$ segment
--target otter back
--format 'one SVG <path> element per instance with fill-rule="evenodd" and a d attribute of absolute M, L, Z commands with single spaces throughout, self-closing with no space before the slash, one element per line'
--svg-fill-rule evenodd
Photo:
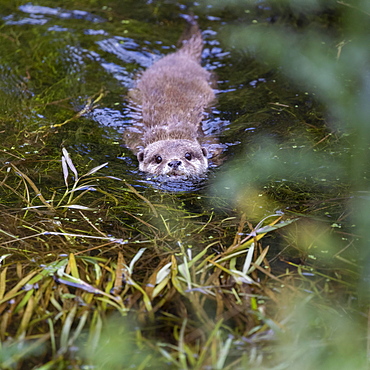
<path fill-rule="evenodd" d="M 157 175 L 164 175 L 172 177 L 185 176 L 196 176 L 205 173 L 208 167 L 207 152 L 201 145 L 201 138 L 202 134 L 201 125 L 205 110 L 215 98 L 214 92 L 210 85 L 211 79 L 211 74 L 200 66 L 200 59 L 203 43 L 202 36 L 197 26 L 195 31 L 189 39 L 184 41 L 183 46 L 176 52 L 166 56 L 155 63 L 141 75 L 134 89 L 129 92 L 129 98 L 131 106 L 136 113 L 134 125 L 126 131 L 125 137 L 127 146 L 137 154 L 140 170 Z"/>

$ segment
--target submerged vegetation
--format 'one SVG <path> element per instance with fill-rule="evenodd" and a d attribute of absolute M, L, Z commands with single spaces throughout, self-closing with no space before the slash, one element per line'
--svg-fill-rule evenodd
<path fill-rule="evenodd" d="M 351 291 L 353 275 L 343 269 L 340 276 L 332 272 L 321 272 L 310 266 L 291 262 L 278 274 L 274 274 L 267 257 L 269 246 L 268 235 L 296 223 L 297 218 L 283 221 L 281 215 L 272 215 L 254 226 L 244 216 L 229 210 L 224 218 L 207 213 L 191 213 L 177 205 L 174 194 L 157 194 L 150 201 L 126 183 L 120 192 L 105 194 L 92 192 L 94 179 L 86 185 L 66 191 L 70 195 L 81 192 L 63 206 L 55 207 L 39 190 L 29 177 L 18 170 L 11 170 L 3 185 L 17 179 L 17 184 L 7 187 L 10 191 L 28 195 L 22 212 L 12 216 L 8 208 L 2 207 L 2 262 L 0 302 L 3 368 L 32 368 L 45 358 L 43 368 L 65 368 L 66 364 L 78 368 L 84 364 L 90 364 L 97 368 L 115 368 L 161 366 L 181 368 L 239 368 L 277 361 L 278 354 L 271 344 L 286 336 L 289 327 L 299 325 L 291 314 L 283 313 L 298 296 L 312 306 L 311 311 L 321 311 L 322 307 L 313 301 L 328 293 L 335 294 L 335 289 Z M 64 149 L 64 160 L 77 179 L 77 169 Z M 107 188 L 108 179 L 101 178 L 101 187 Z M 43 207 L 33 205 L 31 200 L 44 203 Z M 101 166 L 86 173 L 92 176 Z M 350 301 L 341 306 L 350 310 Z M 107 208 L 107 200 L 116 204 Z M 338 253 L 338 261 L 347 261 Z M 114 209 L 115 217 L 106 215 Z M 304 292 L 312 290 L 306 298 Z M 316 322 L 318 333 L 322 330 Z"/>
<path fill-rule="evenodd" d="M 369 209 L 368 179 L 369 53 L 366 30 L 370 20 L 370 9 L 366 1 L 347 2 L 293 1 L 220 1 L 210 7 L 205 2 L 191 7 L 200 17 L 206 37 L 206 64 L 219 75 L 219 111 L 212 112 L 212 118 L 225 128 L 220 137 L 227 147 L 225 164 L 211 173 L 207 186 L 196 191 L 172 193 L 155 189 L 137 173 L 135 158 L 119 145 L 122 127 L 129 122 L 123 97 L 136 72 L 150 64 L 150 53 L 165 54 L 178 37 L 171 37 L 182 10 L 177 2 L 113 1 L 108 6 L 97 1 L 76 1 L 70 9 L 55 8 L 55 3 L 45 0 L 34 4 L 18 1 L 11 4 L 0 0 L 2 21 L 0 66 L 1 70 L 0 157 L 0 369 L 141 369 L 162 367 L 172 369 L 287 369 L 293 366 L 302 369 L 364 369 L 368 367 L 369 339 L 368 231 Z M 225 43 L 223 52 L 211 30 Z"/>

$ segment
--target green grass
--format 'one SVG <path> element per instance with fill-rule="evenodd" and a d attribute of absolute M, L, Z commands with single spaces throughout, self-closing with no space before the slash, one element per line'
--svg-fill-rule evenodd
<path fill-rule="evenodd" d="M 316 270 L 313 266 L 285 262 L 285 271 L 277 274 L 272 270 L 268 258 L 270 235 L 290 230 L 284 237 L 287 242 L 296 229 L 309 229 L 297 218 L 283 220 L 281 216 L 272 215 L 253 226 L 242 213 L 223 218 L 217 212 L 210 215 L 193 214 L 181 206 L 172 205 L 177 195 L 165 194 L 149 199 L 127 184 L 121 185 L 127 190 L 120 193 L 99 192 L 93 185 L 101 164 L 80 176 L 67 151 L 63 149 L 60 181 L 65 184 L 65 191 L 54 193 L 48 198 L 32 179 L 14 165 L 2 168 L 2 191 L 21 198 L 17 204 L 24 203 L 24 207 L 16 209 L 1 205 L 1 240 L 0 305 L 1 367 L 5 369 L 22 368 L 52 369 L 81 368 L 88 364 L 97 368 L 121 369 L 130 366 L 142 369 L 155 366 L 183 369 L 229 369 L 266 366 L 301 356 L 299 346 L 294 354 L 284 354 L 286 345 L 302 341 L 336 351 L 340 349 L 332 333 L 342 310 L 348 310 L 356 321 L 357 314 L 350 299 L 354 296 L 353 271 Z M 346 295 L 348 301 L 335 308 L 332 303 Z M 317 332 L 317 338 L 305 337 L 306 330 Z M 111 208 L 104 203 L 106 199 L 115 199 Z M 130 225 L 122 220 L 120 214 L 131 218 Z M 108 235 L 102 224 L 115 230 Z M 112 179 L 99 177 L 100 185 Z M 330 311 L 328 322 L 323 319 Z M 164 208 L 163 199 L 170 202 Z M 308 322 L 305 312 L 310 311 Z M 69 184 L 71 174 L 75 179 Z M 313 364 L 319 359 L 311 358 Z"/>

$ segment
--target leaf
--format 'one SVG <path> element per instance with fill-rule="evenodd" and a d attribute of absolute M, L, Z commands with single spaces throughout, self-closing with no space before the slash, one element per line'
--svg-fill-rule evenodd
<path fill-rule="evenodd" d="M 170 273 L 171 272 L 171 268 L 172 262 L 169 262 L 158 271 L 156 278 L 156 285 L 161 283 Z"/>
<path fill-rule="evenodd" d="M 256 282 L 250 277 L 242 272 L 238 270 L 229 270 L 229 274 L 235 279 L 236 283 L 241 284 L 245 283 L 250 284 L 255 284 Z"/>
<path fill-rule="evenodd" d="M 23 312 L 21 322 L 18 328 L 17 333 L 17 337 L 25 333 L 32 317 L 33 312 L 35 307 L 35 300 L 32 293 L 27 301 L 27 305 L 25 311 Z"/>
<path fill-rule="evenodd" d="M 100 165 L 96 167 L 95 167 L 89 171 L 85 174 L 82 176 L 88 176 L 96 172 L 107 165 L 108 165 L 108 162 L 105 163 Z"/>
<path fill-rule="evenodd" d="M 178 277 L 178 272 L 179 272 L 175 256 L 172 255 L 171 258 L 171 280 L 174 287 L 180 294 L 185 295 L 185 293 L 182 287 Z"/>
<path fill-rule="evenodd" d="M 89 313 L 88 311 L 85 311 L 79 318 L 78 324 L 76 329 L 74 330 L 73 334 L 70 339 L 70 340 L 73 344 L 79 337 L 86 323 Z"/>
<path fill-rule="evenodd" d="M 73 253 L 70 253 L 69 256 L 69 260 L 68 265 L 70 269 L 71 273 L 71 275 L 75 278 L 79 279 L 80 278 L 79 275 L 78 268 L 77 266 L 75 257 Z"/>
<path fill-rule="evenodd" d="M 69 193 L 70 193 L 83 190 L 94 191 L 96 191 L 96 189 L 97 188 L 93 187 L 98 185 L 83 185 L 81 186 L 71 190 Z"/>
<path fill-rule="evenodd" d="M 218 354 L 218 357 L 217 362 L 215 367 L 216 369 L 220 369 L 224 368 L 225 363 L 229 353 L 233 339 L 230 335 L 226 340 L 224 344 L 222 345 Z"/>
<path fill-rule="evenodd" d="M 122 290 L 123 282 L 123 272 L 125 268 L 125 260 L 123 255 L 122 252 L 118 252 L 117 264 L 115 273 L 114 292 L 116 294 L 117 294 Z"/>
<path fill-rule="evenodd" d="M 209 248 L 212 245 L 210 245 L 205 248 L 193 258 L 188 262 L 188 266 L 189 268 L 193 266 L 197 261 L 203 258 L 206 253 L 207 253 Z"/>
<path fill-rule="evenodd" d="M 190 290 L 192 288 L 192 284 L 191 277 L 187 261 L 187 257 L 184 255 L 183 261 L 185 262 L 179 265 L 178 266 L 178 270 L 185 279 L 187 284 L 187 288 Z"/>
<path fill-rule="evenodd" d="M 72 161 L 68 152 L 65 148 L 62 148 L 63 155 L 63 159 L 64 157 L 67 164 L 70 169 L 74 174 L 75 176 L 75 180 L 79 179 L 78 178 L 78 173 Z"/>
<path fill-rule="evenodd" d="M 129 267 L 130 274 L 132 274 L 134 265 L 140 258 L 144 252 L 145 252 L 146 248 L 141 248 L 136 254 L 131 261 Z"/>
<path fill-rule="evenodd" d="M 125 181 L 117 177 L 111 176 L 105 176 L 105 178 L 107 178 L 120 181 Z"/>
<path fill-rule="evenodd" d="M 299 218 L 294 218 L 296 219 L 287 220 L 275 225 L 268 225 L 260 228 L 256 230 L 257 235 L 258 234 L 265 233 L 279 229 L 299 220 Z"/>
<path fill-rule="evenodd" d="M 47 206 L 45 205 L 41 205 L 39 206 L 29 206 L 21 208 L 21 210 L 28 210 L 33 209 L 44 208 Z"/>
<path fill-rule="evenodd" d="M 102 320 L 101 313 L 96 310 L 94 311 L 93 312 L 93 317 L 88 334 L 88 338 L 87 345 L 86 347 L 90 356 L 89 357 L 89 358 L 93 357 L 91 355 L 98 349 L 99 343 L 100 338 L 103 326 L 103 322 Z"/>
<path fill-rule="evenodd" d="M 67 205 L 63 206 L 63 208 L 76 209 L 85 210 L 89 210 L 93 211 L 97 210 L 94 208 L 90 208 L 85 206 L 77 205 Z"/>
<path fill-rule="evenodd" d="M 11 299 L 24 292 L 25 291 L 21 290 L 25 284 L 29 282 L 32 277 L 34 277 L 34 275 L 38 274 L 37 276 L 41 275 L 37 273 L 40 271 L 33 271 L 28 275 L 23 278 L 17 283 L 15 287 L 14 287 L 4 295 L 4 297 L 0 300 L 0 304 L 1 304 Z"/>
<path fill-rule="evenodd" d="M 152 295 L 152 299 L 153 299 L 158 296 L 170 280 L 170 276 L 168 274 L 167 276 L 163 278 L 159 284 L 155 286 L 155 289 L 154 287 L 151 297 Z"/>
<path fill-rule="evenodd" d="M 152 315 L 152 305 L 150 300 L 148 296 L 141 286 L 135 282 L 135 281 L 130 278 L 129 281 L 130 285 L 136 289 L 142 294 L 143 300 L 145 307 L 148 312 L 149 315 Z"/>
<path fill-rule="evenodd" d="M 6 289 L 6 276 L 8 267 L 5 267 L 1 273 L 0 274 L 0 301 L 3 297 Z"/>
<path fill-rule="evenodd" d="M 254 243 L 252 243 L 248 251 L 243 267 L 242 272 L 245 274 L 247 274 L 250 268 L 254 252 Z"/>
<path fill-rule="evenodd" d="M 2 263 L 4 261 L 6 257 L 11 256 L 11 254 L 4 254 L 0 256 L 0 267 Z"/>
<path fill-rule="evenodd" d="M 32 180 L 26 174 L 22 172 L 13 164 L 11 164 L 12 167 L 16 173 L 16 174 L 20 176 L 29 184 L 36 194 L 36 195 L 40 200 L 43 204 L 49 208 L 51 208 L 51 205 L 46 200 L 41 193 L 41 192 Z"/>
<path fill-rule="evenodd" d="M 267 246 L 262 252 L 254 263 L 254 265 L 261 265 L 261 264 L 266 256 L 269 249 L 269 246 Z M 253 266 L 249 269 L 248 273 L 250 273 L 255 270 L 255 268 L 257 267 Z"/>
<path fill-rule="evenodd" d="M 66 183 L 66 187 L 68 187 L 68 167 L 66 163 L 66 160 L 64 156 L 62 156 L 62 167 L 64 179 L 65 185 Z"/>
<path fill-rule="evenodd" d="M 32 298 L 34 291 L 34 289 L 29 289 L 31 290 L 26 291 L 26 293 L 23 297 L 19 303 L 16 307 L 14 311 L 14 313 L 18 313 L 29 301 L 31 297 Z"/>
<path fill-rule="evenodd" d="M 72 326 L 76 313 L 77 309 L 77 305 L 75 304 L 74 304 L 69 311 L 69 312 L 64 322 L 63 329 L 62 327 L 60 338 L 60 350 L 63 354 L 63 352 L 67 352 L 68 348 L 68 343 Z"/>

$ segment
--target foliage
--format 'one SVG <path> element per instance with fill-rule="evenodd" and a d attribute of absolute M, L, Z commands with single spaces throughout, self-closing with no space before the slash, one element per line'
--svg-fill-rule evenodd
<path fill-rule="evenodd" d="M 292 368 L 366 368 L 367 323 L 366 274 L 361 268 L 366 257 L 368 202 L 367 186 L 368 48 L 364 30 L 370 14 L 367 2 L 311 1 L 216 1 L 199 16 L 208 38 L 214 28 L 237 57 L 233 59 L 218 51 L 216 39 L 206 39 L 209 54 L 214 46 L 216 58 L 206 60 L 221 76 L 220 110 L 233 121 L 221 138 L 234 144 L 229 147 L 230 158 L 215 174 L 206 190 L 184 194 L 162 193 L 140 179 L 129 153 L 119 146 L 119 133 L 96 118 L 101 111 L 109 124 L 128 117 L 116 113 L 125 107 L 121 100 L 135 73 L 148 64 L 148 49 L 155 55 L 166 53 L 184 26 L 177 23 L 178 2 L 128 2 L 74 1 L 54 10 L 54 2 L 44 0 L 35 14 L 20 11 L 23 2 L 0 2 L 4 17 L 0 63 L 2 70 L 0 127 L 2 164 L 0 170 L 0 367 L 4 369 L 158 368 L 201 369 Z M 249 126 L 256 126 L 260 134 L 249 138 Z M 284 134 L 275 129 L 277 123 L 284 125 Z"/>
<path fill-rule="evenodd" d="M 216 184 L 219 192 L 223 193 L 241 210 L 248 211 L 253 204 L 263 205 L 276 199 L 276 191 L 265 185 L 282 178 L 304 192 L 309 192 L 323 182 L 328 190 L 339 189 L 334 183 L 338 181 L 344 185 L 341 194 L 349 193 L 352 199 L 346 206 L 344 213 L 351 215 L 352 230 L 360 237 L 355 241 L 360 255 L 358 265 L 361 272 L 358 279 L 358 291 L 360 302 L 365 312 L 370 301 L 370 290 L 368 284 L 370 254 L 368 249 L 369 231 L 368 164 L 370 132 L 369 127 L 370 73 L 368 61 L 370 56 L 367 38 L 370 16 L 369 2 L 360 0 L 351 2 L 333 1 L 266 1 L 258 4 L 236 0 L 232 2 L 220 1 L 215 6 L 224 11 L 231 9 L 248 12 L 255 7 L 263 8 L 270 17 L 254 19 L 247 27 L 245 23 L 227 27 L 224 33 L 225 43 L 251 57 L 280 69 L 285 78 L 289 78 L 297 87 L 311 94 L 325 107 L 326 124 L 330 131 L 318 139 L 312 138 L 312 142 L 300 147 L 296 145 L 288 148 L 270 136 L 262 137 L 257 150 L 253 147 L 222 175 Z M 315 310 L 317 315 L 315 320 L 324 322 L 327 329 L 332 330 L 336 341 L 344 343 L 343 352 L 323 353 L 314 349 L 306 358 L 298 348 L 314 346 L 313 342 L 305 343 L 296 338 L 288 341 L 288 352 L 284 351 L 282 363 L 292 361 L 300 368 L 338 368 L 365 367 L 365 357 L 357 357 L 349 348 L 346 338 L 350 337 L 358 345 L 357 339 L 367 335 L 361 330 L 362 320 L 359 316 L 356 323 L 343 322 L 343 317 L 331 318 L 331 323 L 326 317 L 326 313 Z M 307 333 L 307 328 L 312 327 L 310 309 L 304 305 L 298 309 L 297 335 L 320 341 L 322 334 Z M 332 233 L 319 243 L 332 255 L 341 250 L 342 246 Z M 298 240 L 307 240 L 310 246 L 314 245 L 311 234 L 302 229 Z M 333 150 L 335 142 L 346 149 L 346 156 Z M 289 109 L 294 117 L 293 109 L 282 100 L 278 104 Z M 317 227 L 325 228 L 325 220 L 316 220 Z M 242 161 L 249 164 L 240 172 Z M 334 334 L 337 326 L 344 330 Z"/>

